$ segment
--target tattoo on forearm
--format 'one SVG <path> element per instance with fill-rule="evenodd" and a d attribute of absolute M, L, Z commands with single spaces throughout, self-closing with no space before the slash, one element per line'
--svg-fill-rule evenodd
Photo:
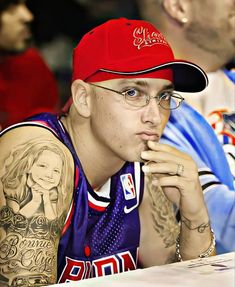
<path fill-rule="evenodd" d="M 0 211 L 0 229 L 5 230 L 5 238 L 0 243 L 0 273 L 4 276 L 14 278 L 10 286 L 28 286 L 29 284 L 28 280 L 35 280 L 36 283 L 29 286 L 42 286 L 36 284 L 51 284 L 57 279 L 53 277 L 56 272 L 56 262 L 58 238 L 58 234 L 62 228 L 65 218 L 65 214 L 58 219 L 50 221 L 44 216 L 40 215 L 28 218 L 20 214 L 15 214 L 11 208 L 5 205 Z M 13 275 L 21 272 L 27 274 L 25 277 L 21 275 L 16 277 Z M 18 285 L 18 282 L 23 282 L 27 282 L 23 285 Z"/>
<path fill-rule="evenodd" d="M 166 248 L 174 245 L 175 243 L 176 238 L 179 231 L 179 227 L 177 223 L 172 203 L 166 198 L 163 192 L 160 187 L 158 188 L 153 188 L 151 182 L 152 181 L 147 178 L 146 179 L 146 189 L 150 196 L 152 207 L 152 215 L 155 229 L 160 236 L 162 238 Z"/>
<path fill-rule="evenodd" d="M 204 233 L 205 230 L 210 227 L 210 222 L 204 223 L 201 224 L 197 226 L 193 226 L 189 219 L 188 219 L 182 215 L 181 216 L 181 222 L 190 230 L 196 230 L 200 233 Z"/>

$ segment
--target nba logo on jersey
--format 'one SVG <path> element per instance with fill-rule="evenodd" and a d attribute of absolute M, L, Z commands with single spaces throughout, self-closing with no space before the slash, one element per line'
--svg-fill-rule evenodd
<path fill-rule="evenodd" d="M 124 193 L 125 199 L 128 200 L 132 199 L 136 197 L 136 193 L 133 179 L 131 174 L 129 172 L 128 174 L 124 174 L 120 176 L 121 181 Z"/>

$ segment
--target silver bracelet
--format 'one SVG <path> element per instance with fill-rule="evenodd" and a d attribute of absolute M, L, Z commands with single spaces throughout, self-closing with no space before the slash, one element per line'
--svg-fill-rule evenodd
<path fill-rule="evenodd" d="M 214 231 L 211 228 L 211 243 L 209 247 L 205 252 L 202 253 L 197 257 L 202 258 L 209 257 L 214 250 L 215 248 L 216 243 Z M 177 261 L 183 261 L 180 253 L 180 233 L 177 237 L 176 242 L 176 250 L 175 254 Z"/>

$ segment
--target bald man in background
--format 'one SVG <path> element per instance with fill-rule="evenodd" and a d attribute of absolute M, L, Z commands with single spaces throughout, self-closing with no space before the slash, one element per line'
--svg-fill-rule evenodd
<path fill-rule="evenodd" d="M 186 98 L 199 112 L 206 116 L 211 112 L 215 110 L 222 109 L 229 111 L 234 111 L 235 107 L 235 87 L 231 77 L 227 71 L 224 71 L 226 64 L 233 60 L 235 56 L 235 0 L 229 0 L 222 1 L 218 0 L 153 0 L 139 0 L 140 10 L 141 16 L 160 28 L 172 46 L 175 56 L 197 63 L 201 67 L 207 72 L 209 79 L 209 86 L 201 93 L 196 96 Z"/>

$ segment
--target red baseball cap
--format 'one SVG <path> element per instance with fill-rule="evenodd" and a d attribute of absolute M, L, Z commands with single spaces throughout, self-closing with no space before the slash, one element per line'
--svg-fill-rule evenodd
<path fill-rule="evenodd" d="M 73 80 L 81 79 L 87 82 L 96 82 L 118 78 L 161 78 L 171 80 L 174 84 L 176 90 L 184 92 L 197 92 L 202 90 L 208 85 L 208 79 L 204 71 L 198 66 L 190 62 L 175 59 L 171 48 L 163 35 L 151 23 L 141 20 L 131 20 L 124 18 L 110 20 L 98 26 L 86 34 L 84 36 L 74 50 L 73 57 Z"/>

